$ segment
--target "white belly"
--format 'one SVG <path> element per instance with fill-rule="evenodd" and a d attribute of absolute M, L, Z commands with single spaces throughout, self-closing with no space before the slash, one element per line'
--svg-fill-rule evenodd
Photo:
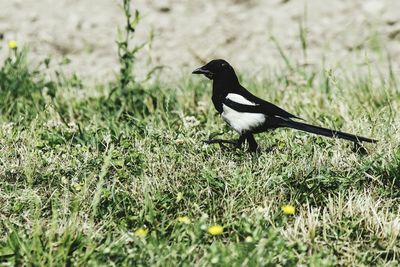
<path fill-rule="evenodd" d="M 241 134 L 250 130 L 256 128 L 264 123 L 266 119 L 264 114 L 258 113 L 250 113 L 238 112 L 229 107 L 225 105 L 223 105 L 223 111 L 221 115 L 224 121 L 225 121 L 236 131 L 240 134 Z"/>

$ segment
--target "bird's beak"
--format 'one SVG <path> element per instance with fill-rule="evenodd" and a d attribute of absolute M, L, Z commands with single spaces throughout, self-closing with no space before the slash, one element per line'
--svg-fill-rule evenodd
<path fill-rule="evenodd" d="M 193 71 L 192 74 L 204 74 L 207 78 L 212 79 L 213 77 L 213 73 L 207 69 L 203 67 L 198 68 Z"/>
<path fill-rule="evenodd" d="M 194 74 L 204 74 L 209 73 L 209 71 L 203 67 L 201 67 L 196 69 L 191 73 Z"/>

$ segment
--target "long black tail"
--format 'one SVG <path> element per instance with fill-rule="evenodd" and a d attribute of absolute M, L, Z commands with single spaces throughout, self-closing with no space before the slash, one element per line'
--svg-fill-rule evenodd
<path fill-rule="evenodd" d="M 307 132 L 313 133 L 319 135 L 330 137 L 334 137 L 343 139 L 359 143 L 360 142 L 366 142 L 375 143 L 378 141 L 373 139 L 342 132 L 320 127 L 307 124 L 290 120 L 285 120 L 283 121 L 282 122 L 282 126 L 304 131 Z"/>

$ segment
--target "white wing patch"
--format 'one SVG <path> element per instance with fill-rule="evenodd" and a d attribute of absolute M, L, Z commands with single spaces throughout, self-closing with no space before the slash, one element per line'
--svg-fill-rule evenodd
<path fill-rule="evenodd" d="M 234 102 L 241 104 L 251 105 L 255 106 L 256 105 L 255 103 L 250 101 L 244 97 L 238 94 L 230 93 L 225 97 L 228 99 Z"/>
<path fill-rule="evenodd" d="M 266 118 L 265 114 L 259 113 L 255 113 L 239 112 L 223 104 L 223 111 L 221 115 L 224 120 L 236 131 L 240 134 L 244 133 L 261 125 L 265 122 Z M 244 97 L 237 94 L 229 93 L 226 98 L 232 101 L 240 104 L 249 105 L 256 105 L 255 103 L 248 100 Z"/>

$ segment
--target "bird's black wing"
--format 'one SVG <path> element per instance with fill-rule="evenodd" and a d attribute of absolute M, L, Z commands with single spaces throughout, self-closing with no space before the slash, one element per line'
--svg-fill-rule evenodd
<path fill-rule="evenodd" d="M 228 98 L 225 98 L 223 102 L 222 103 L 238 112 L 257 113 L 264 113 L 264 109 L 263 106 L 259 105 L 251 105 L 243 104 L 235 102 Z"/>
<path fill-rule="evenodd" d="M 257 108 L 253 110 L 259 110 L 257 111 L 245 111 L 247 112 L 254 113 L 252 112 L 258 113 L 262 113 L 268 115 L 272 115 L 279 116 L 285 118 L 294 118 L 298 119 L 303 120 L 303 119 L 290 113 L 279 107 L 254 95 L 252 94 L 246 89 L 242 86 L 241 85 L 238 89 L 238 93 L 244 97 L 248 100 L 252 102 L 257 106 L 260 106 Z"/>
<path fill-rule="evenodd" d="M 239 112 L 256 113 L 260 113 L 271 116 L 277 116 L 285 118 L 293 118 L 302 119 L 290 113 L 289 113 L 273 104 L 263 100 L 259 101 L 262 103 L 257 103 L 254 105 L 243 104 L 235 102 L 228 98 L 225 98 L 223 102 L 223 104 L 224 104 L 233 109 Z"/>

